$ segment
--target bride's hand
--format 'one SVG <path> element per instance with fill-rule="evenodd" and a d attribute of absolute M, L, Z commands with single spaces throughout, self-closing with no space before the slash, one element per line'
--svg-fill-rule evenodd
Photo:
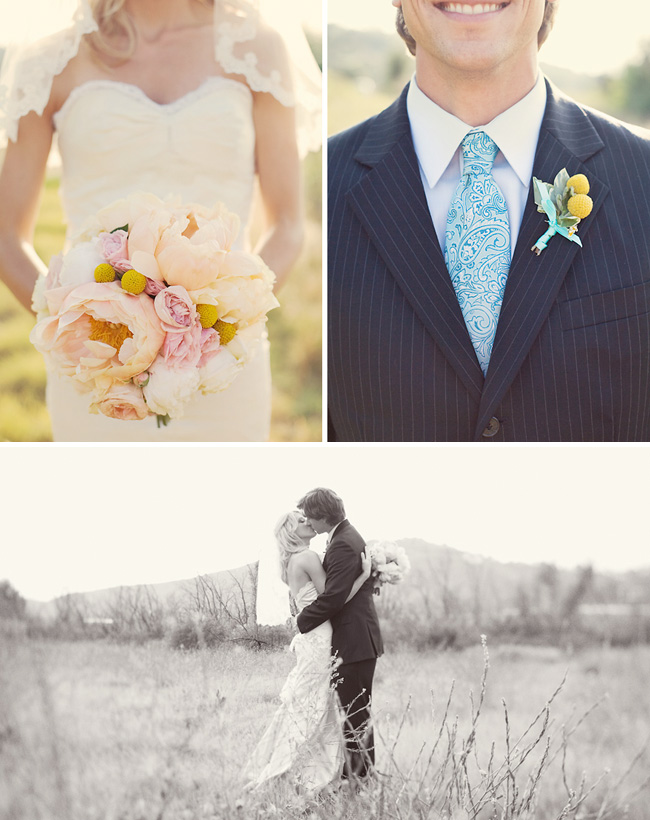
<path fill-rule="evenodd" d="M 366 551 L 361 553 L 361 560 L 362 574 L 366 579 L 370 577 L 371 571 L 371 558 L 367 555 Z"/>

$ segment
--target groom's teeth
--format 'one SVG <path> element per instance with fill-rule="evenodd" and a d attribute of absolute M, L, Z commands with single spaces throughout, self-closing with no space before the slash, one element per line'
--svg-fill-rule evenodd
<path fill-rule="evenodd" d="M 443 3 L 439 7 L 447 11 L 467 15 L 475 15 L 492 12 L 496 11 L 503 7 L 503 4 L 477 4 L 473 5 L 457 3 Z"/>

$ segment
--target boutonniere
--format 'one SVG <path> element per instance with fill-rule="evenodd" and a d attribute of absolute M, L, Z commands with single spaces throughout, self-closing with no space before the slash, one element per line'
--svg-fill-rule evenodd
<path fill-rule="evenodd" d="M 553 184 L 543 182 L 533 176 L 533 192 L 538 211 L 547 215 L 549 227 L 530 249 L 539 256 L 551 237 L 557 233 L 582 247 L 582 243 L 577 235 L 577 227 L 579 222 L 591 213 L 594 204 L 588 194 L 590 187 L 586 175 L 578 174 L 569 177 L 566 169 L 562 169 L 555 178 Z"/>

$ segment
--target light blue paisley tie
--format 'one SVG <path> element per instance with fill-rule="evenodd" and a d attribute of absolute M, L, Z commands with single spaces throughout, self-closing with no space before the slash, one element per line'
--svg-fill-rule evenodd
<path fill-rule="evenodd" d="M 510 235 L 506 202 L 490 171 L 499 148 L 484 131 L 470 131 L 462 141 L 463 172 L 449 209 L 446 227 L 445 260 L 476 355 L 484 375 L 488 368 L 510 263 Z"/>

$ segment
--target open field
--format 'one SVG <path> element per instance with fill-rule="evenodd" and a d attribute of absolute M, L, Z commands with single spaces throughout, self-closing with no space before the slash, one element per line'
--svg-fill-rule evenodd
<path fill-rule="evenodd" d="M 500 648 L 492 653 L 484 699 L 481 705 L 482 652 L 480 646 L 457 653 L 420 653 L 392 650 L 378 663 L 374 702 L 378 740 L 376 785 L 356 796 L 331 795 L 323 805 L 308 807 L 295 797 L 293 807 L 286 808 L 286 794 L 251 795 L 243 792 L 243 766 L 276 706 L 276 697 L 293 659 L 287 651 L 258 652 L 231 646 L 191 652 L 175 651 L 164 644 L 122 645 L 107 642 L 49 643 L 6 638 L 0 644 L 0 819 L 5 820 L 184 820 L 244 817 L 413 818 L 591 818 L 647 818 L 648 791 L 619 805 L 616 799 L 642 785 L 648 758 L 640 759 L 621 787 L 615 787 L 646 741 L 650 719 L 649 649 L 594 650 L 571 656 L 552 649 Z M 582 778 L 585 790 L 600 781 L 583 805 L 561 813 L 579 795 Z M 541 768 L 539 777 L 526 808 L 527 773 Z M 482 784 L 494 790 L 481 811 L 475 811 Z M 546 714 L 544 708 L 568 670 L 568 678 Z M 455 693 L 445 722 L 443 718 L 453 680 Z M 478 715 L 473 736 L 470 690 Z M 517 743 L 539 713 L 540 718 L 526 737 Z M 463 771 L 476 786 L 470 795 Z M 439 745 L 426 768 L 436 737 Z M 595 702 L 600 704 L 581 722 L 583 716 Z"/>
<path fill-rule="evenodd" d="M 272 441 L 321 441 L 322 385 L 321 356 L 322 341 L 321 188 L 321 153 L 309 155 L 304 164 L 306 211 L 306 239 L 303 251 L 290 278 L 279 294 L 281 307 L 269 313 L 269 336 L 271 340 L 271 359 L 274 378 L 271 437 Z M 41 355 L 32 347 L 28 337 L 34 322 L 33 317 L 19 305 L 5 286 L 0 282 L 0 441 L 51 441 L 51 430 L 45 403 L 45 368 Z M 65 234 L 56 176 L 46 182 L 34 243 L 39 256 L 46 262 L 63 248 Z"/>

